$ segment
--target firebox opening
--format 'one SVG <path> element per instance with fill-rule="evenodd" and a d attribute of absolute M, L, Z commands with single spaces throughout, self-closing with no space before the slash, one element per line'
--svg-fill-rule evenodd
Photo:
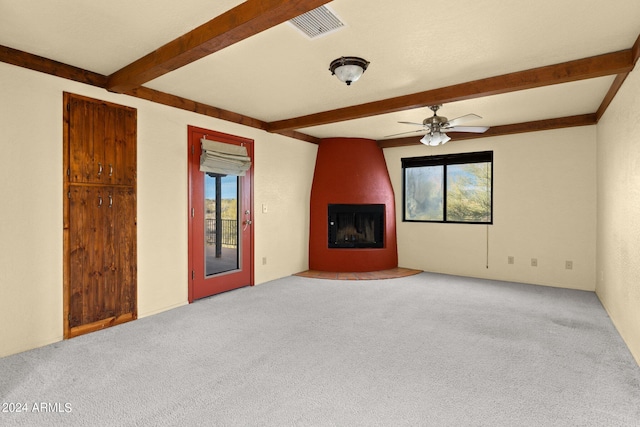
<path fill-rule="evenodd" d="M 385 204 L 330 204 L 328 207 L 328 229 L 329 233 L 328 248 L 384 248 L 384 228 Z"/>

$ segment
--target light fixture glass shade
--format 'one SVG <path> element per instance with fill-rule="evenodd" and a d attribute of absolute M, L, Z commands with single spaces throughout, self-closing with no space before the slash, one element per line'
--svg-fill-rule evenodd
<path fill-rule="evenodd" d="M 357 81 L 362 75 L 364 71 L 360 66 L 354 65 L 344 65 L 336 68 L 334 73 L 339 80 L 349 85 L 353 82 Z"/>
<path fill-rule="evenodd" d="M 431 132 L 425 135 L 420 141 L 422 143 L 426 145 L 433 146 L 441 145 L 451 140 L 451 139 L 447 134 L 443 132 L 435 131 L 436 132 Z"/>
<path fill-rule="evenodd" d="M 361 58 L 355 57 L 341 57 L 331 62 L 329 70 L 341 81 L 349 85 L 359 79 L 367 68 L 369 64 L 369 62 Z"/>

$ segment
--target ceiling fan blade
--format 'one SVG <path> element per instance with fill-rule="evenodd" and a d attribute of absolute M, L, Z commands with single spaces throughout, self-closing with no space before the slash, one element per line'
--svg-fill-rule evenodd
<path fill-rule="evenodd" d="M 422 123 L 408 122 L 404 121 L 400 121 L 397 123 L 405 124 L 421 126 L 424 126 L 424 124 Z"/>
<path fill-rule="evenodd" d="M 477 119 L 482 119 L 482 117 L 478 115 L 474 114 L 469 114 L 453 119 L 448 122 L 449 126 L 447 127 L 453 127 L 463 123 Z"/>
<path fill-rule="evenodd" d="M 425 133 L 430 131 L 427 129 L 419 129 L 421 130 L 417 130 L 399 133 L 388 135 L 384 136 L 383 138 L 393 137 L 396 136 L 408 134 L 413 134 L 423 132 Z"/>
<path fill-rule="evenodd" d="M 443 128 L 442 130 L 446 132 L 461 132 L 478 133 L 482 133 L 486 132 L 489 128 L 490 127 L 482 126 L 454 126 L 456 127 L 451 127 Z"/>

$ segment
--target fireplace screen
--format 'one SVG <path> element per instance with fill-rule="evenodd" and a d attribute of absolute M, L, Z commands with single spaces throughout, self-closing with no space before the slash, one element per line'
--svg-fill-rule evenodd
<path fill-rule="evenodd" d="M 328 244 L 328 248 L 380 248 L 384 247 L 384 224 L 385 204 L 356 204 L 352 205 L 344 204 L 332 204 L 328 206 L 329 235 Z"/>

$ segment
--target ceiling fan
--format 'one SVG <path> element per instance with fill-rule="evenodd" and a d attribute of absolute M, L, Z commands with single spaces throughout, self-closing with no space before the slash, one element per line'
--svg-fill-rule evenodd
<path fill-rule="evenodd" d="M 450 120 L 445 117 L 437 115 L 437 112 L 443 105 L 434 105 L 428 107 L 434 112 L 433 116 L 427 118 L 421 123 L 400 121 L 399 123 L 420 126 L 422 129 L 385 136 L 388 137 L 412 133 L 427 132 L 420 142 L 426 145 L 435 146 L 443 144 L 447 142 L 451 139 L 445 132 L 459 132 L 482 133 L 486 132 L 490 128 L 485 126 L 458 126 L 461 124 L 473 120 L 483 118 L 475 114 L 469 114 Z"/>

